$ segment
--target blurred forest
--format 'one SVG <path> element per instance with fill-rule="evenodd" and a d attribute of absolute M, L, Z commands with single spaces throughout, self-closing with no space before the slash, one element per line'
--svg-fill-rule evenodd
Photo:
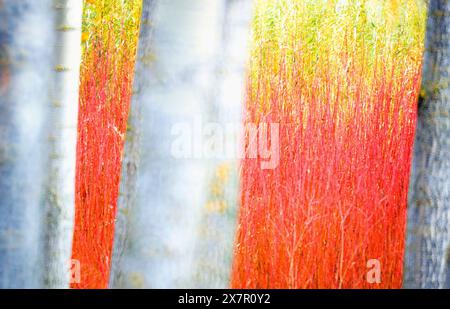
<path fill-rule="evenodd" d="M 0 288 L 431 288 L 450 288 L 450 148 L 450 0 L 169 0 L 0 0 Z"/>

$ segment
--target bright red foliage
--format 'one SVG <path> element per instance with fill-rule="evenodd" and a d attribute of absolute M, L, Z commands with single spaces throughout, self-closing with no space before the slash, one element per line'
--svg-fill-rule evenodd
<path fill-rule="evenodd" d="M 119 52 L 111 39 L 106 47 L 99 41 L 95 42 L 89 51 L 85 53 L 81 73 L 76 176 L 76 204 L 75 227 L 73 242 L 73 259 L 79 260 L 81 265 L 81 283 L 72 283 L 71 288 L 106 288 L 108 284 L 114 233 L 114 224 L 119 186 L 121 162 L 128 111 L 131 94 L 132 79 L 134 68 L 134 57 L 126 57 L 127 47 L 122 46 Z"/>
<path fill-rule="evenodd" d="M 241 206 L 235 251 L 231 287 L 236 288 L 401 288 L 408 181 L 416 116 L 416 102 L 420 81 L 420 66 L 400 72 L 376 59 L 380 67 L 372 70 L 373 80 L 369 84 L 365 78 L 367 68 L 350 65 L 345 73 L 332 74 L 326 70 L 317 70 L 312 81 L 305 79 L 300 62 L 297 70 L 290 72 L 281 67 L 277 76 L 271 79 L 270 90 L 263 81 L 264 74 L 257 75 L 249 84 L 258 84 L 258 89 L 250 89 L 246 105 L 246 121 L 251 123 L 274 122 L 280 123 L 280 164 L 275 170 L 260 169 L 260 160 L 247 159 L 242 162 L 241 191 Z M 367 261 L 377 258 L 381 267 L 381 284 L 367 282 Z M 269 95 L 270 108 L 266 110 L 260 101 Z"/>

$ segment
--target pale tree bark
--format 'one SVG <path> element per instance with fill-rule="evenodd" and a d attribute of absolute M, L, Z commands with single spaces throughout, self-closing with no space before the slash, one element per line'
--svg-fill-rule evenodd
<path fill-rule="evenodd" d="M 81 55 L 81 42 L 82 0 L 54 0 L 54 7 L 56 18 L 54 29 L 56 38 L 55 47 L 56 57 L 53 65 L 55 74 L 54 79 L 53 95 L 49 120 L 51 125 L 50 134 L 50 161 L 48 187 L 46 198 L 46 245 L 45 255 L 46 262 L 45 283 L 48 288 L 68 288 L 70 277 L 69 272 L 72 242 L 74 218 L 75 190 L 75 173 L 78 105 L 79 74 Z"/>
<path fill-rule="evenodd" d="M 220 160 L 209 160 L 203 156 L 202 149 L 204 138 L 201 133 L 203 123 L 213 121 L 219 122 L 226 118 L 221 112 L 233 110 L 235 119 L 240 119 L 240 89 L 218 85 L 218 57 L 223 56 L 224 14 L 227 0 L 195 0 L 191 1 L 175 0 L 171 1 L 144 1 L 134 85 L 134 89 L 123 164 L 112 268 L 111 287 L 187 288 L 202 285 L 197 282 L 198 265 L 203 245 L 198 242 L 200 224 L 208 199 L 209 188 L 216 168 Z M 234 90 L 239 102 L 226 102 L 234 105 L 225 108 L 225 102 L 218 102 L 215 93 Z M 180 158 L 174 151 L 174 140 L 189 147 L 187 155 Z M 226 221 L 224 232 L 233 236 L 233 222 Z M 243 64 L 237 64 L 232 73 L 224 74 L 228 78 L 237 71 L 242 71 Z M 227 54 L 227 60 L 235 61 L 232 55 Z M 226 240 L 229 247 L 231 257 L 231 240 Z M 226 95 L 220 94 L 223 101 Z"/>
<path fill-rule="evenodd" d="M 2 0 L 0 4 L 0 37 L 1 43 L 0 68 L 2 81 L 0 99 L 0 250 L 0 288 L 35 288 L 41 286 L 43 273 L 41 244 L 43 211 L 42 200 L 44 196 L 48 157 L 47 115 L 50 109 L 49 85 L 52 75 L 51 59 L 55 56 L 51 47 L 54 43 L 52 34 L 53 27 L 52 0 L 37 1 L 31 0 L 16 1 Z"/>
<path fill-rule="evenodd" d="M 131 251 L 132 244 L 133 230 L 128 230 L 132 228 L 133 220 L 132 215 L 135 213 L 129 211 L 136 205 L 137 189 L 137 171 L 140 160 L 141 111 L 141 104 L 137 101 L 142 99 L 139 89 L 144 89 L 149 87 L 150 79 L 146 71 L 149 69 L 152 52 L 153 18 L 155 4 L 155 0 L 149 0 L 142 3 L 142 8 L 136 65 L 135 70 L 135 75 L 133 87 L 134 91 L 128 117 L 126 136 L 122 160 L 120 188 L 115 226 L 115 230 L 112 261 L 111 266 L 109 287 L 113 287 L 140 286 L 141 275 L 131 273 L 129 274 L 125 269 L 130 262 L 127 260 L 135 254 Z M 138 282 L 132 282 L 135 276 Z"/>
<path fill-rule="evenodd" d="M 424 94 L 419 106 L 409 198 L 407 244 L 405 262 L 405 287 L 412 288 L 450 288 L 450 139 L 450 0 L 430 0 L 429 4 L 423 69 L 422 84 Z"/>
<path fill-rule="evenodd" d="M 239 154 L 233 151 L 211 161 L 208 176 L 207 200 L 201 212 L 194 253 L 195 269 L 193 284 L 194 288 L 228 288 L 230 279 L 234 237 L 239 200 L 239 174 L 238 170 Z M 250 34 L 250 23 L 252 15 L 253 0 L 225 0 L 223 4 L 221 19 L 221 35 L 216 62 L 214 81 L 208 120 L 218 124 L 223 128 L 224 146 L 234 144 L 237 151 L 240 141 L 240 133 L 238 124 L 242 124 L 242 116 L 245 85 L 246 65 L 249 56 L 248 45 Z M 235 130 L 227 130 L 227 125 L 232 125 Z"/>
<path fill-rule="evenodd" d="M 76 129 L 78 98 L 78 72 L 80 49 L 81 0 L 65 1 L 43 0 L 0 1 L 0 197 L 0 288 L 67 287 L 69 279 L 68 264 L 72 234 Z"/>

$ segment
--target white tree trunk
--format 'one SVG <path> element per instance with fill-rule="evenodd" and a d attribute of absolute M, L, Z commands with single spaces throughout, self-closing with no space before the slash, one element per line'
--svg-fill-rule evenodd
<path fill-rule="evenodd" d="M 132 101 L 122 174 L 118 219 L 116 227 L 111 283 L 111 287 L 187 288 L 205 284 L 197 282 L 199 255 L 204 259 L 204 242 L 198 240 L 200 224 L 209 197 L 211 177 L 219 160 L 208 160 L 196 149 L 185 158 L 177 158 L 172 151 L 174 138 L 195 148 L 204 142 L 204 137 L 198 135 L 191 139 L 200 128 L 196 127 L 210 121 L 222 122 L 226 119 L 225 112 L 232 111 L 231 119 L 240 121 L 240 83 L 230 83 L 220 82 L 217 60 L 232 61 L 231 70 L 222 77 L 234 82 L 236 77 L 241 81 L 242 61 L 239 54 L 236 61 L 232 52 L 239 48 L 233 39 L 225 45 L 224 38 L 232 35 L 223 25 L 226 0 L 174 0 L 170 1 L 144 1 L 134 87 L 135 91 Z M 234 223 L 226 218 L 224 232 L 231 237 L 224 242 L 231 252 Z M 173 130 L 184 123 L 192 134 L 175 136 Z M 224 103 L 226 99 L 235 99 L 239 102 L 226 102 L 229 106 Z M 223 261 L 217 260 L 218 264 L 223 265 Z M 224 46 L 231 50 L 223 51 Z M 148 17 L 151 10 L 153 18 Z M 224 68 L 223 62 L 218 66 Z"/>
<path fill-rule="evenodd" d="M 409 197 L 407 247 L 405 261 L 405 287 L 412 288 L 450 288 L 450 139 L 450 0 L 430 0 L 429 7 L 422 82 L 422 86 L 425 93 L 423 100 L 419 105 L 412 171 Z"/>
<path fill-rule="evenodd" d="M 206 205 L 202 208 L 202 212 L 196 237 L 195 254 L 195 271 L 193 283 L 194 288 L 228 288 L 230 279 L 236 220 L 239 202 L 239 186 L 238 157 L 225 156 L 211 161 L 209 169 L 207 195 Z M 228 125 L 242 124 L 242 117 L 246 70 L 246 62 L 249 56 L 248 47 L 248 41 L 250 37 L 250 21 L 252 16 L 253 0 L 226 0 L 222 9 L 221 24 L 221 38 L 218 50 L 214 80 L 214 84 L 209 113 L 209 121 L 219 124 L 225 129 Z M 224 130 L 224 146 L 232 143 L 237 147 L 239 140 L 239 132 Z"/>
<path fill-rule="evenodd" d="M 136 276 L 138 281 L 140 280 L 140 275 L 127 272 L 124 268 L 131 262 L 127 261 L 135 254 L 130 247 L 134 237 L 132 227 L 133 221 L 130 210 L 134 208 L 136 204 L 137 194 L 137 170 L 140 162 L 141 128 L 141 106 L 137 101 L 142 98 L 140 91 L 136 90 L 149 87 L 149 77 L 146 72 L 149 68 L 149 63 L 141 60 L 150 58 L 152 54 L 153 19 L 155 3 L 154 0 L 143 1 L 138 46 L 134 83 L 135 94 L 133 95 L 128 116 L 126 138 L 122 160 L 120 188 L 116 218 L 114 236 L 113 253 L 111 266 L 109 287 L 115 288 L 120 287 L 132 286 L 133 278 L 125 278 Z M 135 286 L 140 286 L 140 282 L 136 282 Z"/>
<path fill-rule="evenodd" d="M 7 288 L 68 287 L 69 277 L 68 267 L 70 256 L 73 224 L 74 198 L 76 128 L 78 103 L 78 89 L 80 54 L 80 33 L 82 0 L 22 0 L 18 1 L 0 1 L 0 230 L 0 287 Z"/>
<path fill-rule="evenodd" d="M 69 288 L 69 271 L 72 243 L 74 219 L 75 189 L 75 173 L 78 105 L 79 74 L 81 55 L 81 42 L 82 0 L 54 0 L 54 9 L 56 13 L 56 43 L 55 47 L 56 55 L 54 64 L 55 80 L 49 123 L 51 124 L 50 151 L 51 160 L 49 170 L 49 178 L 47 198 L 46 243 L 47 247 L 45 251 L 47 268 L 45 274 L 45 282 L 47 287 L 54 288 Z"/>
<path fill-rule="evenodd" d="M 31 0 L 11 1 L 0 1 L 0 174 L 0 288 L 32 288 L 41 287 L 43 271 L 42 264 L 42 249 L 41 245 L 43 212 L 42 207 L 48 163 L 48 115 L 50 108 L 49 85 L 52 77 L 53 41 L 52 0 Z"/>

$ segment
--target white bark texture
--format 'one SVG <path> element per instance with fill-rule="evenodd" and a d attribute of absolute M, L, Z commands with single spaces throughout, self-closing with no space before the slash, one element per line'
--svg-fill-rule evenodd
<path fill-rule="evenodd" d="M 42 234 L 43 204 L 48 158 L 48 137 L 46 133 L 50 108 L 49 86 L 52 75 L 53 43 L 52 0 L 28 0 L 16 1 L 2 0 L 0 4 L 0 172 L 0 288 L 34 288 L 41 287 L 43 273 L 41 240 Z"/>
<path fill-rule="evenodd" d="M 76 133 L 80 52 L 80 33 L 82 0 L 32 0 L 10 1 L 0 0 L 0 229 L 0 288 L 68 287 L 69 279 L 68 264 L 70 257 L 73 225 Z"/>
<path fill-rule="evenodd" d="M 45 280 L 46 286 L 50 288 L 68 288 L 70 277 L 69 270 L 71 254 L 74 219 L 75 189 L 75 173 L 78 105 L 79 74 L 81 55 L 81 27 L 83 0 L 54 0 L 54 8 L 56 15 L 55 33 L 56 38 L 55 47 L 56 56 L 53 65 L 55 74 L 52 103 L 49 119 L 51 125 L 50 134 L 50 160 L 48 188 L 46 199 L 46 212 L 47 216 L 45 224 L 46 228 L 46 262 Z"/>
<path fill-rule="evenodd" d="M 450 0 L 431 0 L 429 3 L 422 83 L 424 93 L 423 100 L 419 105 L 409 197 L 407 244 L 405 262 L 405 288 L 450 288 L 450 139 Z"/>
<path fill-rule="evenodd" d="M 189 158 L 176 158 L 171 150 L 175 139 L 195 148 L 204 143 L 204 136 L 195 133 L 202 129 L 195 126 L 209 121 L 222 122 L 228 117 L 239 121 L 241 109 L 241 83 L 234 80 L 236 73 L 242 81 L 243 62 L 240 55 L 233 54 L 239 47 L 235 41 L 227 38 L 233 35 L 224 23 L 227 2 L 241 2 L 221 0 L 167 1 L 144 1 L 134 85 L 135 93 L 132 100 L 122 172 L 121 187 L 112 266 L 111 287 L 158 288 L 186 288 L 204 286 L 197 281 L 200 259 L 206 259 L 202 252 L 211 248 L 204 240 L 198 241 L 201 226 L 205 224 L 204 208 L 208 201 L 210 184 L 214 177 L 217 165 L 222 163 L 218 159 L 211 160 L 195 155 L 196 148 Z M 215 233 L 228 233 L 225 241 L 217 244 L 230 246 L 224 258 L 227 264 L 231 252 L 234 222 L 229 218 L 215 220 L 211 229 L 222 228 Z M 184 122 L 192 134 L 173 135 L 173 129 Z M 230 61 L 230 72 L 218 72 L 225 67 L 225 61 Z M 220 256 L 217 262 L 220 267 L 225 264 Z M 226 279 L 221 278 L 219 286 L 225 285 Z M 236 181 L 230 186 L 235 186 L 232 195 L 236 195 Z M 230 217 L 234 217 L 234 211 L 229 210 Z M 242 37 L 241 28 L 236 35 Z M 230 19 L 232 23 L 241 21 Z"/>
<path fill-rule="evenodd" d="M 239 206 L 239 176 L 238 167 L 239 161 L 237 157 L 219 158 L 211 162 L 209 169 L 208 187 L 206 192 L 207 198 L 205 206 L 202 211 L 196 238 L 194 257 L 195 261 L 195 271 L 192 283 L 195 288 L 228 288 L 230 279 L 236 220 Z M 252 15 L 253 0 L 226 0 L 222 9 L 221 24 L 221 35 L 216 62 L 215 81 L 210 103 L 209 120 L 225 128 L 230 124 L 242 124 L 242 116 L 245 85 L 246 65 L 249 56 L 248 45 L 250 34 L 250 23 Z M 224 130 L 224 145 L 234 144 L 236 147 L 240 141 L 239 132 Z"/>

